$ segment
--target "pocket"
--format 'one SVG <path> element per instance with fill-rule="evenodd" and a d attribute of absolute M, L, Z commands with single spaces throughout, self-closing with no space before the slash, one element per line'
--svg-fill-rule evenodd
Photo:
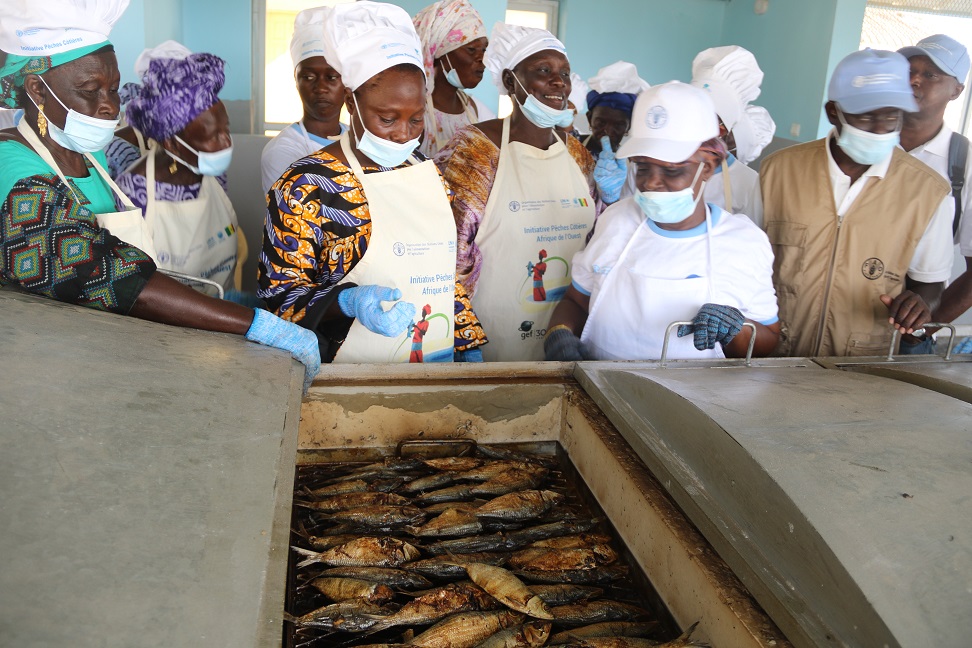
<path fill-rule="evenodd" d="M 766 226 L 766 232 L 773 249 L 774 259 L 774 281 L 779 285 L 789 285 L 798 278 L 804 269 L 805 250 L 808 236 L 807 226 L 803 224 L 780 221 L 767 221 Z"/>
<path fill-rule="evenodd" d="M 886 356 L 890 347 L 891 337 L 890 331 L 882 333 L 865 333 L 851 332 L 848 337 L 844 355 L 849 356 Z"/>

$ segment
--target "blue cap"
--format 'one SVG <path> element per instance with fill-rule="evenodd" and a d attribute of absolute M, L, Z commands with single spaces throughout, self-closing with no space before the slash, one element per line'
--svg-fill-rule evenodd
<path fill-rule="evenodd" d="M 939 69 L 957 79 L 959 83 L 965 84 L 970 70 L 970 58 L 964 45 L 944 34 L 936 34 L 923 39 L 914 46 L 910 46 L 899 49 L 898 52 L 908 58 L 920 55 L 928 56 Z"/>
<path fill-rule="evenodd" d="M 848 55 L 837 64 L 830 81 L 828 92 L 828 100 L 836 102 L 844 113 L 861 114 L 884 108 L 896 108 L 909 112 L 918 112 L 910 82 L 910 67 L 906 58 L 899 53 L 868 48 Z"/>

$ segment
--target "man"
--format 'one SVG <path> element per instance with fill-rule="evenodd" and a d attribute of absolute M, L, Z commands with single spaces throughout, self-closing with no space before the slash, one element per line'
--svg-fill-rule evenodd
<path fill-rule="evenodd" d="M 760 174 L 767 233 L 775 251 L 774 278 L 784 330 L 777 352 L 782 355 L 818 356 L 871 355 L 886 353 L 891 335 L 889 321 L 902 333 L 911 333 L 929 320 L 951 268 L 951 201 L 948 184 L 933 170 L 897 147 L 904 113 L 918 110 L 909 83 L 908 61 L 899 53 L 866 49 L 846 56 L 837 66 L 830 81 L 825 112 L 834 128 L 826 138 L 778 151 L 764 160 Z"/>
<path fill-rule="evenodd" d="M 953 147 L 963 147 L 966 153 L 964 173 L 956 174 L 965 182 L 957 200 L 952 201 L 955 208 L 965 212 L 972 208 L 972 161 L 968 155 L 969 141 L 956 135 L 944 122 L 944 115 L 947 105 L 961 95 L 970 69 L 970 59 L 965 47 L 947 35 L 938 34 L 923 39 L 914 46 L 898 50 L 909 59 L 911 84 L 919 110 L 915 113 L 906 114 L 901 136 L 901 144 L 904 149 L 949 180 L 950 153 Z M 933 310 L 931 321 L 951 322 L 972 306 L 972 219 L 961 218 L 962 213 L 953 212 L 953 233 L 958 225 L 958 240 L 960 251 L 966 258 L 966 270 L 943 292 L 939 306 Z M 901 346 L 901 353 L 934 353 L 934 340 L 930 335 L 922 334 L 922 339 L 903 339 Z"/>
<path fill-rule="evenodd" d="M 692 84 L 709 92 L 719 117 L 720 135 L 727 145 L 730 155 L 716 171 L 716 175 L 705 186 L 704 199 L 734 213 L 745 215 L 762 227 L 763 212 L 758 173 L 746 165 L 758 157 L 765 146 L 771 142 L 775 131 L 775 124 L 766 109 L 750 104 L 760 95 L 760 88 L 764 75 L 752 53 L 741 47 L 733 45 L 704 50 L 695 57 L 692 67 Z"/>

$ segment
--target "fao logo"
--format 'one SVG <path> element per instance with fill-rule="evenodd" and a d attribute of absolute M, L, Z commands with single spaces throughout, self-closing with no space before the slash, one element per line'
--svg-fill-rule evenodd
<path fill-rule="evenodd" d="M 667 124 L 668 116 L 667 111 L 662 105 L 656 105 L 649 108 L 645 117 L 645 122 L 648 127 L 652 129 L 658 129 L 663 127 Z"/>
<path fill-rule="evenodd" d="M 400 242 L 393 243 L 393 251 L 396 256 L 402 256 L 405 254 L 406 248 L 404 244 Z"/>
<path fill-rule="evenodd" d="M 158 260 L 160 264 L 168 263 L 170 256 L 166 251 L 161 251 L 157 253 L 158 255 Z"/>
<path fill-rule="evenodd" d="M 511 212 L 515 212 L 519 211 L 521 206 L 519 202 L 514 200 L 509 203 L 508 207 Z"/>
<path fill-rule="evenodd" d="M 875 280 L 883 276 L 885 268 L 883 263 L 880 259 L 874 258 L 869 258 L 862 264 L 862 272 L 865 277 L 870 280 Z"/>

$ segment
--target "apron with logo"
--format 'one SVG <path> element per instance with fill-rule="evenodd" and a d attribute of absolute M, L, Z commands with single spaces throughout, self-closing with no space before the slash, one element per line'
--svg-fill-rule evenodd
<path fill-rule="evenodd" d="M 355 319 L 333 362 L 356 363 L 409 363 L 410 356 L 422 358 L 424 362 L 449 362 L 453 361 L 456 251 L 456 230 L 454 218 L 441 178 L 430 160 L 394 170 L 365 174 L 350 146 L 348 135 L 343 133 L 340 142 L 349 166 L 360 182 L 369 206 L 372 229 L 367 251 L 340 283 L 351 282 L 361 285 L 378 285 L 401 289 L 403 301 L 415 304 L 415 320 L 409 330 L 393 338 L 371 332 Z M 421 335 L 421 354 L 412 355 L 416 326 L 425 332 Z M 422 324 L 422 311 L 427 304 L 430 312 Z"/>
<path fill-rule="evenodd" d="M 84 156 L 115 194 L 126 208 L 124 211 L 95 214 L 98 224 L 120 240 L 141 250 L 158 263 L 158 257 L 152 240 L 151 231 L 141 212 L 120 189 L 90 153 L 85 153 Z M 18 123 L 17 129 L 34 150 L 57 174 L 61 180 L 74 195 L 73 188 L 59 168 L 50 152 L 26 123 L 24 119 Z M 75 198 L 82 201 L 75 193 Z"/>
<path fill-rule="evenodd" d="M 519 361 L 544 360 L 543 340 L 552 311 L 564 295 L 571 282 L 570 265 L 574 253 L 582 249 L 594 223 L 595 207 L 586 178 L 560 138 L 546 151 L 522 143 L 509 141 L 510 118 L 504 119 L 498 169 L 475 241 L 483 256 L 483 268 L 475 290 L 473 306 L 491 343 L 483 347 L 484 359 L 490 361 Z M 541 276 L 535 266 L 546 263 Z"/>
<path fill-rule="evenodd" d="M 192 200 L 178 201 L 156 200 L 155 155 L 158 146 L 153 140 L 146 162 L 147 201 L 144 220 L 150 225 L 160 268 L 213 281 L 228 289 L 238 287 L 235 280 L 238 257 L 241 245 L 237 219 L 233 206 L 215 177 L 203 175 L 198 197 Z"/>
<path fill-rule="evenodd" d="M 646 258 L 643 253 L 635 254 L 630 265 L 625 262 L 648 226 L 644 218 L 626 244 L 613 267 L 604 279 L 596 298 L 591 301 L 588 317 L 581 338 L 589 358 L 599 360 L 650 360 L 660 358 L 667 326 L 674 321 L 691 321 L 704 303 L 712 301 L 714 293 L 712 274 L 711 243 L 710 233 L 711 221 L 707 213 L 707 222 L 708 276 L 677 279 L 664 279 L 646 275 L 638 269 L 639 261 Z M 678 339 L 674 331 L 669 341 L 668 358 L 724 358 L 721 345 L 717 344 L 713 349 L 701 351 L 694 348 L 692 334 Z"/>

